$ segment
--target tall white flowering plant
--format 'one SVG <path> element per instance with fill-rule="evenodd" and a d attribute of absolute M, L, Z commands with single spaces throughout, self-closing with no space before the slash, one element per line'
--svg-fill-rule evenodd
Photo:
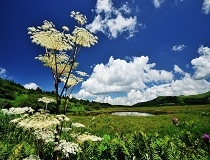
<path fill-rule="evenodd" d="M 83 27 L 87 21 L 87 17 L 80 13 L 72 11 L 70 15 L 73 18 L 78 21 L 78 26 L 75 27 L 72 33 L 69 33 L 69 28 L 65 26 L 62 27 L 62 31 L 57 30 L 52 22 L 45 20 L 41 26 L 33 27 L 28 27 L 28 33 L 33 43 L 39 45 L 45 49 L 45 53 L 40 55 L 34 58 L 39 60 L 46 66 L 50 68 L 52 75 L 54 83 L 55 96 L 55 100 L 51 98 L 44 97 L 37 100 L 45 103 L 45 109 L 41 109 L 40 112 L 36 113 L 32 115 L 27 114 L 19 118 L 12 121 L 11 122 L 30 130 L 31 129 L 35 130 L 34 134 L 41 139 L 44 134 L 48 133 L 53 126 L 55 126 L 54 139 L 53 138 L 54 144 L 53 159 L 57 160 L 60 149 L 68 153 L 68 149 L 64 149 L 64 146 L 70 146 L 69 154 L 74 153 L 79 150 L 78 145 L 70 142 L 64 144 L 63 139 L 61 142 L 60 137 L 62 130 L 62 125 L 65 121 L 69 121 L 69 118 L 65 116 L 68 104 L 68 100 L 70 96 L 72 90 L 75 85 L 83 80 L 82 77 L 87 75 L 86 73 L 79 71 L 75 72 L 79 75 L 78 77 L 72 74 L 72 71 L 79 65 L 76 61 L 81 47 L 89 47 L 97 43 L 98 38 L 86 29 Z M 47 111 L 47 105 L 50 103 L 56 103 L 56 116 L 50 115 Z M 61 100 L 64 95 L 66 96 L 65 106 L 61 106 Z M 62 114 L 60 113 L 61 107 L 63 107 L 64 113 Z"/>
<path fill-rule="evenodd" d="M 54 90 L 55 88 L 57 106 L 56 109 L 56 114 L 59 114 L 60 109 L 61 98 L 63 94 L 66 89 L 73 86 L 81 80 L 72 76 L 72 70 L 76 68 L 78 64 L 76 60 L 81 47 L 89 47 L 97 42 L 98 38 L 82 26 L 86 24 L 87 20 L 86 16 L 82 15 L 81 13 L 72 11 L 70 16 L 77 20 L 78 24 L 70 35 L 69 28 L 65 26 L 62 27 L 63 31 L 58 31 L 53 23 L 45 20 L 43 26 L 33 27 L 28 27 L 28 33 L 33 43 L 45 48 L 46 53 L 35 58 L 45 63 L 43 64 L 50 68 L 53 76 L 54 82 Z M 64 83 L 61 92 L 58 91 L 59 85 L 62 80 Z M 71 50 L 70 54 L 66 53 Z"/>

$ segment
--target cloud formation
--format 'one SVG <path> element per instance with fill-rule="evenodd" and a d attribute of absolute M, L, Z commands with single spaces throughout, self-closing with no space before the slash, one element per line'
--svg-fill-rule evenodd
<path fill-rule="evenodd" d="M 146 83 L 154 83 L 172 81 L 173 77 L 172 73 L 164 70 L 159 70 L 153 69 L 155 65 L 155 63 L 150 64 L 148 63 L 149 59 L 147 56 L 143 56 L 139 57 L 133 57 L 132 61 L 127 62 L 124 60 L 119 59 L 115 59 L 111 56 L 107 64 L 99 64 L 95 66 L 92 74 L 88 80 L 82 83 L 82 88 L 86 90 L 88 92 L 92 94 L 103 94 L 112 93 L 127 92 L 131 90 L 132 89 L 143 89 L 146 87 Z"/>
<path fill-rule="evenodd" d="M 210 0 L 204 0 L 202 7 L 202 9 L 205 14 L 209 14 L 210 12 Z"/>
<path fill-rule="evenodd" d="M 6 69 L 0 67 L 0 78 L 4 78 L 2 79 L 6 78 Z"/>
<path fill-rule="evenodd" d="M 159 85 L 155 85 L 151 87 L 149 87 L 144 90 L 135 90 L 133 89 L 129 91 L 126 95 L 121 97 L 113 98 L 110 96 L 102 96 L 97 98 L 96 101 L 108 103 L 115 105 L 120 105 L 118 104 L 125 105 L 132 105 L 140 102 L 144 102 L 150 100 L 151 100 L 159 96 L 167 96 L 186 95 L 190 95 L 195 94 L 202 93 L 205 91 L 209 91 L 210 89 L 210 83 L 204 80 L 195 80 L 190 77 L 184 77 L 183 79 L 179 80 L 173 81 L 169 83 Z"/>
<path fill-rule="evenodd" d="M 202 46 L 198 48 L 199 57 L 192 60 L 191 62 L 195 70 L 193 77 L 188 73 L 183 71 L 178 65 L 174 65 L 173 71 L 159 70 L 154 69 L 156 63 L 149 63 L 149 57 L 145 56 L 138 57 L 134 57 L 128 60 L 115 59 L 111 56 L 107 64 L 98 64 L 93 68 L 93 72 L 89 78 L 82 83 L 82 89 L 77 93 L 72 96 L 81 99 L 92 99 L 95 101 L 108 103 L 116 105 L 132 105 L 141 102 L 147 101 L 155 98 L 159 96 L 167 96 L 188 95 L 197 94 L 209 91 L 210 89 L 210 83 L 205 78 L 210 77 L 210 71 L 205 68 L 210 68 L 210 48 Z"/>
<path fill-rule="evenodd" d="M 185 74 L 183 70 L 177 65 L 174 65 L 174 69 L 175 73 L 179 73 L 184 75 Z"/>
<path fill-rule="evenodd" d="M 37 89 L 39 86 L 36 84 L 32 82 L 30 83 L 26 83 L 28 84 L 22 85 L 27 89 Z"/>
<path fill-rule="evenodd" d="M 127 38 L 133 37 L 134 35 L 137 31 L 137 26 L 139 25 L 137 21 L 137 16 L 132 16 L 134 17 L 128 16 L 131 14 L 132 10 L 129 6 L 128 2 L 124 4 L 119 8 L 115 8 L 113 5 L 112 0 L 97 0 L 95 11 L 96 12 L 96 16 L 91 24 L 87 25 L 86 28 L 95 33 L 97 32 L 101 32 L 108 36 L 110 39 L 114 39 L 121 35 L 125 32 L 128 33 Z"/>
<path fill-rule="evenodd" d="M 163 2 L 163 0 L 153 0 L 153 5 L 154 3 L 155 8 L 159 8 Z"/>
<path fill-rule="evenodd" d="M 194 69 L 195 69 L 194 78 L 197 79 L 206 79 L 210 77 L 210 49 L 209 47 L 200 46 L 198 50 L 199 55 L 200 55 L 199 57 L 192 60 L 191 63 L 192 64 Z"/>
<path fill-rule="evenodd" d="M 182 51 L 186 46 L 183 44 L 179 45 L 176 45 L 172 47 L 172 50 L 175 51 Z"/>

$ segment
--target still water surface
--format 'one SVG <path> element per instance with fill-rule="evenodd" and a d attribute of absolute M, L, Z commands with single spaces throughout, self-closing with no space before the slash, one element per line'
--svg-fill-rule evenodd
<path fill-rule="evenodd" d="M 114 112 L 110 115 L 124 116 L 154 116 L 151 114 L 147 113 L 133 112 Z"/>

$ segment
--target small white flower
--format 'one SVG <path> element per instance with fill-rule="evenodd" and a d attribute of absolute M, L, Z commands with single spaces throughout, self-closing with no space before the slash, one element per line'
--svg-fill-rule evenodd
<path fill-rule="evenodd" d="M 76 71 L 78 75 L 79 74 L 81 76 L 90 76 L 86 73 L 81 71 Z"/>
<path fill-rule="evenodd" d="M 61 28 L 65 31 L 69 31 L 69 28 L 66 26 L 64 26 Z"/>
<path fill-rule="evenodd" d="M 76 20 L 77 20 L 80 25 L 85 25 L 83 24 L 87 23 L 87 19 L 85 15 L 81 14 L 80 12 L 76 12 L 72 11 L 70 15 L 70 16 Z"/>

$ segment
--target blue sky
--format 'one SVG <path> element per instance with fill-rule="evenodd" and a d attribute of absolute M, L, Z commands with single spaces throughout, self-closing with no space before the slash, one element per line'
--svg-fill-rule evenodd
<path fill-rule="evenodd" d="M 150 100 L 158 96 L 169 95 L 188 95 L 208 92 L 210 88 L 210 0 L 134 0 L 130 1 L 120 0 L 59 0 L 35 0 L 28 1 L 26 0 L 17 1 L 13 0 L 0 0 L 0 56 L 0 77 L 13 80 L 23 85 L 27 88 L 36 88 L 38 85 L 41 89 L 53 91 L 53 82 L 49 68 L 43 66 L 40 61 L 33 59 L 46 51 L 42 48 L 32 43 L 27 32 L 27 27 L 42 25 L 43 20 L 52 21 L 58 30 L 62 30 L 62 26 L 68 26 L 72 32 L 76 23 L 70 16 L 70 11 L 78 11 L 86 15 L 88 21 L 86 28 L 94 32 L 99 39 L 97 44 L 90 48 L 82 48 L 77 60 L 79 63 L 78 70 L 86 72 L 89 76 L 80 84 L 74 90 L 73 97 L 92 100 L 114 104 L 125 104 L 130 105 L 140 102 Z"/>

